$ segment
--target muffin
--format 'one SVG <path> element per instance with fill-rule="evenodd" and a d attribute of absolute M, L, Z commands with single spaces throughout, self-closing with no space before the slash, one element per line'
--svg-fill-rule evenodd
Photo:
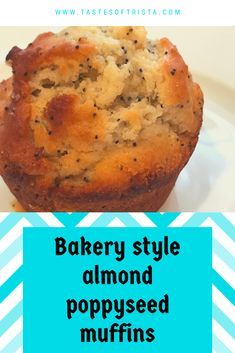
<path fill-rule="evenodd" d="M 0 94 L 0 173 L 8 186 L 26 211 L 157 211 L 169 195 L 182 169 L 188 161 L 197 143 L 202 120 L 203 102 L 203 95 L 200 88 L 193 80 L 184 61 L 174 45 L 166 38 L 152 41 L 147 39 L 146 29 L 139 27 L 70 27 L 57 34 L 45 33 L 40 35 L 24 49 L 13 47 L 5 59 L 12 68 L 12 78 L 1 83 Z"/>

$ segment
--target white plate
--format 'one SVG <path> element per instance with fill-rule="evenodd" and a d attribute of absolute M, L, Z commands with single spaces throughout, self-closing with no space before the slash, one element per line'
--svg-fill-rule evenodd
<path fill-rule="evenodd" d="M 193 72 L 194 80 L 201 84 L 205 97 L 205 104 L 204 121 L 200 136 L 199 142 L 193 155 L 188 164 L 181 173 L 178 179 L 174 189 L 165 204 L 160 211 L 235 211 L 235 145 L 235 97 L 234 82 L 232 78 L 228 85 L 223 83 L 223 72 L 220 66 L 221 73 L 219 77 L 220 82 L 213 79 L 214 76 L 218 80 L 218 69 L 215 75 L 206 76 L 202 66 L 199 73 Z M 0 181 L 0 211 L 13 211 L 12 205 L 14 198 L 9 191 L 1 178 Z M 5 65 L 0 65 L 0 80 L 8 76 L 9 72 Z M 0 58 L 4 54 L 8 51 L 1 51 Z M 220 61 L 222 67 L 227 64 Z M 213 62 L 211 62 L 212 70 L 213 73 Z M 186 58 L 187 63 L 191 61 Z M 213 43 L 208 43 L 209 47 Z M 186 53 L 186 57 L 191 55 Z M 228 70 L 227 66 L 224 72 Z M 215 59 L 220 60 L 217 56 Z M 187 43 L 187 35 L 185 40 Z"/>
<path fill-rule="evenodd" d="M 180 175 L 173 191 L 165 204 L 162 208 L 162 211 L 235 211 L 235 108 L 235 91 L 212 80 L 199 75 L 193 75 L 203 88 L 205 96 L 205 103 L 204 120 L 198 144 L 194 153 L 189 162 Z"/>

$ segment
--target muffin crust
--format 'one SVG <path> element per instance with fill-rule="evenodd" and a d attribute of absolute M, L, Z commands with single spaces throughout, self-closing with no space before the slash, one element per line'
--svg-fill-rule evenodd
<path fill-rule="evenodd" d="M 71 27 L 57 34 L 49 33 L 42 34 L 24 50 L 14 47 L 7 56 L 7 62 L 12 66 L 13 77 L 7 81 L 2 82 L 0 90 L 0 174 L 27 211 L 156 211 L 166 199 L 182 169 L 188 161 L 196 145 L 202 121 L 203 96 L 199 86 L 194 83 L 186 65 L 174 45 L 166 38 L 154 41 L 148 41 L 144 27 Z"/>

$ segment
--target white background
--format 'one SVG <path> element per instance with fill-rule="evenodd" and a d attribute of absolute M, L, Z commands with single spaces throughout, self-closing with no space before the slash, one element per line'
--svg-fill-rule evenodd
<path fill-rule="evenodd" d="M 143 0 L 84 0 L 43 0 L 39 1 L 31 0 L 9 0 L 5 1 L 1 0 L 0 9 L 0 25 L 15 25 L 64 25 L 109 25 L 148 25 L 153 26 L 160 25 L 164 25 L 188 26 L 192 25 L 203 26 L 201 25 L 209 26 L 213 25 L 218 26 L 230 26 L 235 25 L 235 0 Z M 151 8 L 163 9 L 173 8 L 171 9 L 180 8 L 184 13 L 180 16 L 145 16 L 136 17 L 120 16 L 115 17 L 105 16 L 97 17 L 65 16 L 55 16 L 54 8 L 63 8 L 67 9 L 72 8 Z"/>

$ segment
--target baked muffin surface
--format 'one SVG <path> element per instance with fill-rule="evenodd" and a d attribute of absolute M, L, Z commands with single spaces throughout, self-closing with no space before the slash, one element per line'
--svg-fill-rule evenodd
<path fill-rule="evenodd" d="M 178 175 L 190 157 L 196 145 L 202 120 L 203 97 L 199 86 L 193 82 L 186 65 L 175 47 L 166 39 L 151 41 L 147 40 L 145 28 L 140 27 L 71 27 L 57 34 L 49 33 L 42 34 L 24 50 L 14 47 L 6 57 L 13 70 L 12 89 L 10 80 L 1 84 L 0 99 L 0 128 L 0 172 L 12 191 L 27 210 L 46 211 L 140 211 L 157 210 L 168 195 Z M 6 82 L 8 82 L 10 94 L 5 92 Z M 157 199 L 151 202 L 150 196 Z"/>

